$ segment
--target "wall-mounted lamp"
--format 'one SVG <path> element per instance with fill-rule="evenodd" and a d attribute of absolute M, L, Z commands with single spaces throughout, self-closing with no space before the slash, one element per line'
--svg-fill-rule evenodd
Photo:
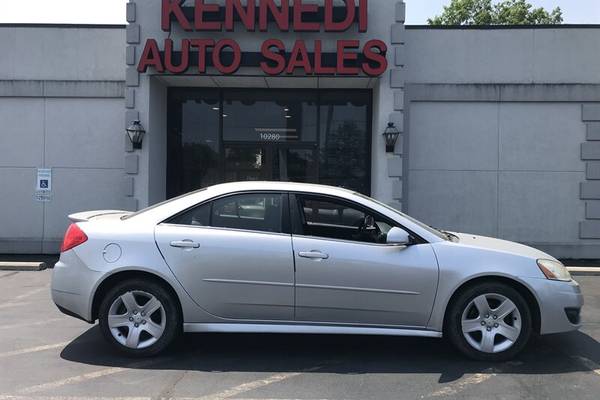
<path fill-rule="evenodd" d="M 400 132 L 395 126 L 394 122 L 389 122 L 388 125 L 383 134 L 385 140 L 386 146 L 386 152 L 390 153 L 394 153 L 396 143 L 400 134 Z"/>
<path fill-rule="evenodd" d="M 126 130 L 127 134 L 129 138 L 132 143 L 134 149 L 141 149 L 144 136 L 146 132 L 139 120 L 135 120 Z"/>

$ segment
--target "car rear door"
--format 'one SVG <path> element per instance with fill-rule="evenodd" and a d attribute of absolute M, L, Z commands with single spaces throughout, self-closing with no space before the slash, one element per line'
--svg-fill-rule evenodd
<path fill-rule="evenodd" d="M 217 199 L 186 211 L 157 226 L 155 232 L 156 242 L 167 263 L 181 283 L 197 304 L 211 314 L 228 319 L 261 320 L 293 320 L 294 304 L 294 269 L 291 238 L 289 231 L 289 212 L 287 194 L 277 193 L 241 193 Z"/>
<path fill-rule="evenodd" d="M 293 244 L 296 266 L 296 320 L 325 323 L 340 323 L 384 326 L 425 327 L 430 317 L 438 281 L 438 265 L 431 246 L 425 243 L 408 246 L 386 245 L 384 236 L 394 223 L 360 206 L 337 198 L 308 195 L 291 195 L 291 201 L 294 226 Z M 366 220 L 368 226 L 361 227 Z"/>

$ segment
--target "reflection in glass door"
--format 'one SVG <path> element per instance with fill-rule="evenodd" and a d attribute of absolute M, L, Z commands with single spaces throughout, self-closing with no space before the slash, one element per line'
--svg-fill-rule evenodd
<path fill-rule="evenodd" d="M 224 165 L 226 182 L 249 181 L 268 180 L 270 175 L 266 168 L 266 158 L 265 149 L 261 147 L 233 145 L 225 147 L 225 156 Z"/>
<path fill-rule="evenodd" d="M 304 147 L 296 148 L 267 143 L 263 146 L 241 145 L 226 145 L 224 150 L 225 156 L 225 182 L 268 180 L 313 183 L 318 183 L 318 162 L 316 149 Z"/>
<path fill-rule="evenodd" d="M 275 146 L 274 151 L 274 162 L 272 179 L 276 180 L 293 182 L 318 183 L 318 168 L 317 153 L 314 148 L 288 148 Z"/>

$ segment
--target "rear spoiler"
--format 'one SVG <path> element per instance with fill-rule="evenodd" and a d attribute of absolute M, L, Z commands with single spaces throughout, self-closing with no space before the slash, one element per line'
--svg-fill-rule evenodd
<path fill-rule="evenodd" d="M 75 213 L 68 216 L 68 217 L 73 223 L 88 221 L 92 218 L 102 216 L 114 214 L 129 214 L 129 211 L 117 210 L 98 210 L 96 211 L 90 211 Z"/>

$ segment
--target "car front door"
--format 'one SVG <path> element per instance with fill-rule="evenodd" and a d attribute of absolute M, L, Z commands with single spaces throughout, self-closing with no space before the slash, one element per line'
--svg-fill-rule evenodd
<path fill-rule="evenodd" d="M 421 328 L 426 326 L 430 316 L 438 282 L 438 265 L 431 246 L 425 243 L 406 246 L 386 245 L 386 233 L 396 223 L 361 206 L 337 198 L 309 195 L 291 195 L 292 218 L 294 222 L 293 243 L 296 266 L 296 320 L 310 322 L 412 327 Z"/>
<path fill-rule="evenodd" d="M 291 237 L 286 226 L 289 212 L 287 194 L 275 193 L 244 193 L 221 198 L 200 205 L 180 214 L 157 226 L 155 232 L 156 241 L 167 263 L 186 290 L 198 305 L 213 315 L 229 319 L 260 320 L 293 320 L 294 304 L 294 270 Z"/>

